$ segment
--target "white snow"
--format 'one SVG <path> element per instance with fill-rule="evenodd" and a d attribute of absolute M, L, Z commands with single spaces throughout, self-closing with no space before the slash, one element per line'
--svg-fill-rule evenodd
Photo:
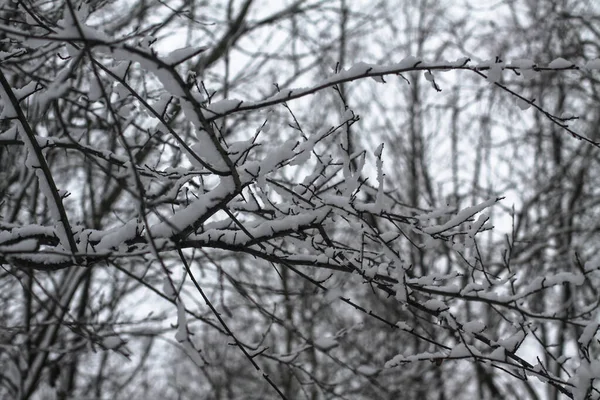
<path fill-rule="evenodd" d="M 193 57 L 199 54 L 207 49 L 206 47 L 186 47 L 178 49 L 172 51 L 166 56 L 162 58 L 164 62 L 170 65 L 176 65 Z"/>
<path fill-rule="evenodd" d="M 219 116 L 227 113 L 240 107 L 245 101 L 234 99 L 228 99 L 226 100 L 222 100 L 211 104 L 206 106 L 207 107 L 203 111 L 206 117 L 210 117 Z"/>
<path fill-rule="evenodd" d="M 186 341 L 181 344 L 183 347 L 186 354 L 198 367 L 203 367 L 205 364 L 201 357 L 200 356 L 200 351 L 196 349 L 192 343 L 188 340 L 189 341 Z"/>
<path fill-rule="evenodd" d="M 500 361 L 506 361 L 506 351 L 504 347 L 499 346 L 495 349 L 489 354 L 489 358 Z"/>
<path fill-rule="evenodd" d="M 534 60 L 528 59 L 515 59 L 517 60 L 512 60 L 508 66 L 518 68 L 523 70 L 526 69 L 532 69 L 535 64 Z"/>
<path fill-rule="evenodd" d="M 451 352 L 450 353 L 449 357 L 454 358 L 462 358 L 471 356 L 471 352 L 470 352 L 468 347 L 464 343 L 460 343 L 453 347 L 453 348 Z"/>
<path fill-rule="evenodd" d="M 336 339 L 337 338 L 331 337 L 322 337 L 314 341 L 314 346 L 319 349 L 323 351 L 327 351 L 338 346 L 339 344 Z"/>
<path fill-rule="evenodd" d="M 120 62 L 115 66 L 108 69 L 120 79 L 124 80 L 130 64 L 127 62 Z"/>
<path fill-rule="evenodd" d="M 108 250 L 114 248 L 119 248 L 120 245 L 125 243 L 125 241 L 130 240 L 135 238 L 140 231 L 137 219 L 132 219 L 120 227 L 112 229 L 104 233 L 99 243 L 96 247 L 96 249 L 101 250 Z"/>
<path fill-rule="evenodd" d="M 102 339 L 102 344 L 105 348 L 110 349 L 115 349 L 122 345 L 124 342 L 121 338 L 115 335 L 111 336 L 107 336 Z"/>
<path fill-rule="evenodd" d="M 184 305 L 182 301 L 179 299 L 176 301 L 177 305 L 177 331 L 175 335 L 175 339 L 179 342 L 187 341 L 188 337 L 186 313 Z"/>
<path fill-rule="evenodd" d="M 435 299 L 431 299 L 422 304 L 424 305 L 423 306 L 433 311 L 439 311 L 448 309 L 448 306 L 443 302 L 439 300 Z"/>
<path fill-rule="evenodd" d="M 170 278 L 169 277 L 165 277 L 163 281 L 163 292 L 168 298 L 173 299 L 176 297 L 176 293 L 172 282 Z"/>
<path fill-rule="evenodd" d="M 420 62 L 421 62 L 421 60 L 414 56 L 408 56 L 394 66 L 397 68 L 411 68 L 413 67 Z"/>
<path fill-rule="evenodd" d="M 38 246 L 38 241 L 35 239 L 26 239 L 7 245 L 0 245 L 0 252 L 8 253 L 11 252 L 31 252 L 36 250 Z"/>
<path fill-rule="evenodd" d="M 385 368 L 392 368 L 400 365 L 407 362 L 419 361 L 437 359 L 443 359 L 447 358 L 447 353 L 441 351 L 439 352 L 425 352 L 413 355 L 407 355 L 399 354 L 389 360 L 384 364 Z"/>
<path fill-rule="evenodd" d="M 176 211 L 167 221 L 159 223 L 150 227 L 150 232 L 153 237 L 161 237 L 166 238 L 180 232 L 202 217 L 207 217 L 207 212 L 214 207 L 236 189 L 231 177 L 223 177 L 218 186 L 209 192 L 198 196 L 199 198 L 186 207 Z"/>
<path fill-rule="evenodd" d="M 377 374 L 379 371 L 379 369 L 372 366 L 366 365 L 362 365 L 357 368 L 357 372 L 363 375 L 367 376 L 371 376 Z"/>
<path fill-rule="evenodd" d="M 208 136 L 205 132 L 198 132 L 197 135 L 200 135 L 204 134 L 202 140 L 189 146 L 192 151 L 204 162 L 211 166 L 220 170 L 226 170 L 227 165 Z M 182 149 L 192 164 L 199 170 L 203 170 L 204 166 L 182 146 Z"/>
<path fill-rule="evenodd" d="M 568 381 L 568 383 L 574 386 L 572 392 L 575 400 L 582 400 L 589 399 L 588 395 L 588 391 L 592 386 L 593 380 L 600 378 L 600 361 L 592 359 L 590 363 L 586 359 L 582 359 L 580 364 L 575 373 Z"/>
<path fill-rule="evenodd" d="M 556 69 L 569 68 L 573 66 L 573 63 L 563 58 L 559 57 L 549 63 L 548 67 Z"/>
<path fill-rule="evenodd" d="M 0 134 L 0 140 L 17 140 L 19 135 L 18 133 L 16 124 L 15 124 L 5 131 L 1 133 Z"/>
<path fill-rule="evenodd" d="M 509 337 L 498 341 L 497 344 L 501 346 L 505 349 L 510 352 L 514 352 L 525 337 L 525 332 L 522 330 L 518 330 L 516 333 Z"/>
<path fill-rule="evenodd" d="M 537 65 L 533 60 L 529 59 L 517 59 L 512 61 L 509 65 L 511 67 L 518 68 L 520 73 L 523 77 L 523 78 L 527 80 L 533 78 L 537 72 L 533 68 Z"/>
<path fill-rule="evenodd" d="M 590 71 L 600 69 L 600 58 L 596 58 L 598 59 L 591 60 L 587 62 L 584 68 L 585 69 Z"/>
<path fill-rule="evenodd" d="M 600 325 L 598 322 L 594 321 L 590 321 L 585 328 L 583 332 L 579 338 L 578 341 L 581 345 L 585 347 L 589 346 L 590 343 L 594 337 Z"/>
<path fill-rule="evenodd" d="M 381 240 L 387 243 L 398 238 L 401 235 L 397 232 L 391 231 L 387 232 L 385 232 L 381 234 L 380 235 Z"/>
<path fill-rule="evenodd" d="M 472 216 L 493 205 L 497 200 L 496 198 L 491 198 L 481 203 L 471 207 L 466 208 L 459 212 L 456 216 L 452 217 L 449 221 L 442 225 L 434 226 L 427 227 L 423 229 L 424 232 L 430 234 L 435 234 L 440 233 L 447 230 L 459 225 L 467 220 L 472 217 Z"/>
<path fill-rule="evenodd" d="M 503 65 L 502 63 L 494 63 L 494 64 L 490 66 L 487 77 L 488 81 L 492 83 L 498 82 L 500 81 L 502 77 Z"/>
<path fill-rule="evenodd" d="M 516 97 L 515 100 L 516 105 L 522 110 L 526 110 L 530 108 L 531 106 L 532 105 L 528 102 L 518 97 Z"/>
<path fill-rule="evenodd" d="M 482 332 L 485 328 L 485 324 L 482 321 L 476 320 L 463 324 L 463 330 L 468 333 L 478 333 Z"/>

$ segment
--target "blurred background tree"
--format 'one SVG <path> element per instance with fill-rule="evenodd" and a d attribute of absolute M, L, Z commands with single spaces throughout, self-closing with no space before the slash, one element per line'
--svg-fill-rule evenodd
<path fill-rule="evenodd" d="M 321 0 L 273 1 L 100 1 L 87 4 L 69 1 L 4 1 L 1 10 L 2 76 L 13 89 L 59 191 L 80 253 L 76 261 L 53 258 L 61 242 L 52 202 L 23 136 L 25 128 L 4 94 L 0 139 L 0 357 L 0 395 L 9 398 L 86 398 L 325 399 L 571 398 L 597 398 L 598 392 L 573 378 L 586 362 L 594 361 L 597 342 L 582 343 L 597 322 L 597 184 L 593 172 L 599 148 L 569 135 L 563 124 L 593 142 L 598 142 L 598 75 L 590 70 L 493 70 L 493 65 L 525 58 L 542 67 L 561 56 L 580 67 L 599 57 L 600 11 L 592 1 L 518 0 L 482 5 L 478 2 Z M 214 134 L 233 159 L 264 159 L 289 142 L 306 140 L 336 128 L 317 145 L 314 160 L 266 179 L 231 201 L 204 224 L 220 231 L 243 235 L 252 218 L 283 218 L 307 198 L 310 205 L 336 200 L 355 178 L 360 189 L 352 195 L 358 202 L 377 203 L 380 179 L 384 184 L 387 209 L 381 212 L 337 210 L 335 223 L 309 225 L 239 249 L 226 240 L 177 237 L 170 242 L 151 239 L 148 228 L 214 191 L 217 176 L 200 167 L 190 150 L 205 158 L 202 147 L 183 148 L 196 142 L 192 113 L 162 87 L 168 79 L 148 73 L 152 61 L 114 63 L 121 45 L 161 57 L 187 45 L 200 49 L 178 60 L 177 71 L 203 108 L 221 104 L 227 115 L 207 114 L 206 132 Z M 464 70 L 442 73 L 426 69 L 326 85 L 308 96 L 242 112 L 220 100 L 237 99 L 256 104 L 285 89 L 312 86 L 359 63 L 391 65 L 411 56 L 432 62 L 469 57 L 482 71 Z M 471 219 L 424 239 L 423 215 L 441 226 L 460 210 L 501 196 L 505 199 L 486 211 L 487 223 L 469 246 Z M 125 226 L 132 233 L 93 263 L 83 255 L 87 251 L 101 252 L 101 240 Z M 566 272 L 587 277 L 577 288 L 569 278 L 536 289 L 529 285 L 537 278 Z M 406 270 L 411 301 L 398 303 L 397 269 Z M 36 251 L 44 262 L 25 266 L 16 255 Z M 541 109 L 521 111 L 515 91 Z M 489 353 L 500 346 L 515 357 L 502 362 Z M 376 172 L 377 147 L 383 142 L 382 173 Z M 388 362 L 399 354 L 416 361 L 395 366 Z M 497 298 L 482 296 L 486 282 L 497 289 Z M 466 354 L 451 353 L 451 348 L 475 342 Z M 432 299 L 443 300 L 449 311 L 432 308 Z M 112 51 L 96 51 L 111 37 Z M 392 250 L 403 264 L 385 261 Z M 279 251 L 265 257 L 268 245 Z M 516 343 L 498 345 L 510 336 Z"/>

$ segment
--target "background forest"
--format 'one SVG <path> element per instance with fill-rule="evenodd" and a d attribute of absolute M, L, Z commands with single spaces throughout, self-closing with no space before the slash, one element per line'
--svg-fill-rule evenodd
<path fill-rule="evenodd" d="M 600 378 L 598 330 L 600 219 L 600 185 L 593 170 L 600 169 L 600 5 L 593 1 L 555 0 L 442 1 L 280 0 L 153 0 L 107 1 L 1 0 L 0 15 L 0 399 L 519 399 L 600 398 L 594 379 Z"/>

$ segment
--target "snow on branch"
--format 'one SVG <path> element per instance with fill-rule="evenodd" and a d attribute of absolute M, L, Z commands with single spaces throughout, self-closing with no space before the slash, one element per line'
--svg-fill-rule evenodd
<path fill-rule="evenodd" d="M 194 60 L 205 60 L 209 46 L 186 47 L 161 54 L 154 48 L 155 38 L 134 36 L 115 38 L 87 23 L 93 11 L 67 0 L 55 24 L 45 24 L 41 18 L 31 31 L 4 22 L 0 27 L 9 47 L 19 45 L 36 55 L 44 54 L 55 63 L 51 76 L 37 76 L 22 47 L 1 54 L 0 76 L 3 128 L 0 146 L 12 149 L 25 168 L 10 181 L 12 212 L 0 221 L 0 262 L 11 274 L 28 279 L 40 270 L 61 277 L 60 319 L 72 325 L 73 336 L 81 335 L 106 350 L 118 349 L 126 343 L 117 332 L 103 337 L 80 328 L 68 313 L 70 301 L 92 295 L 77 286 L 100 270 L 129 278 L 135 286 L 146 287 L 176 308 L 175 341 L 198 369 L 210 365 L 194 339 L 193 322 L 202 321 L 229 339 L 257 371 L 264 371 L 258 360 L 291 365 L 308 352 L 328 356 L 344 347 L 351 330 L 328 332 L 320 326 L 316 337 L 301 337 L 304 333 L 270 314 L 293 303 L 289 293 L 321 294 L 327 303 L 353 308 L 358 314 L 420 343 L 405 354 L 403 349 L 378 368 L 363 365 L 352 372 L 367 378 L 404 364 L 427 361 L 439 364 L 467 359 L 505 370 L 524 380 L 533 375 L 572 398 L 600 376 L 600 370 L 589 355 L 599 324 L 582 318 L 592 311 L 576 315 L 568 302 L 548 305 L 541 311 L 535 297 L 561 288 L 595 290 L 592 283 L 598 269 L 579 266 L 531 277 L 510 269 L 514 238 L 508 238 L 501 263 L 482 255 L 481 237 L 493 229 L 494 214 L 505 199 L 492 193 L 472 195 L 459 206 L 414 200 L 415 204 L 406 204 L 402 186 L 385 174 L 401 158 L 394 143 L 377 143 L 371 148 L 362 148 L 367 141 L 351 141 L 367 129 L 346 100 L 342 86 L 371 77 L 370 85 L 393 84 L 391 77 L 418 71 L 436 92 L 444 90 L 438 75 L 451 71 L 468 71 L 515 98 L 522 109 L 531 107 L 561 129 L 599 148 L 600 144 L 572 130 L 568 124 L 575 117 L 557 116 L 508 86 L 503 73 L 528 79 L 544 72 L 581 71 L 585 73 L 600 69 L 599 59 L 580 66 L 559 57 L 543 67 L 525 59 L 504 62 L 498 58 L 472 66 L 470 58 L 431 62 L 412 56 L 386 66 L 359 62 L 305 88 L 277 88 L 275 93 L 254 101 L 215 96 L 190 68 Z M 516 354 L 525 341 L 536 336 L 534 323 L 558 320 L 573 325 L 584 361 L 570 381 Z M 237 308 L 238 297 L 256 306 L 253 312 L 271 319 L 269 330 L 293 333 L 302 339 L 284 351 L 271 351 L 257 332 L 236 332 L 226 315 L 230 301 Z M 333 87 L 343 106 L 309 125 L 292 110 L 305 96 L 320 96 Z M 33 390 L 57 332 L 47 330 L 35 358 L 36 374 L 27 376 L 24 387 Z M 490 327 L 482 320 L 464 316 L 481 309 L 492 310 L 510 321 L 510 329 L 490 334 Z M 206 286 L 235 288 L 216 303 Z M 185 305 L 200 303 L 209 310 L 210 318 L 193 314 Z M 229 271 L 232 266 L 251 270 L 249 283 Z M 261 296 L 273 277 L 286 287 Z M 280 387 L 264 372 L 262 377 L 278 392 Z M 373 303 L 387 311 L 363 305 L 374 294 Z M 13 80 L 22 80 L 19 90 L 10 85 Z M 239 13 L 246 14 L 251 2 L 246 2 Z M 21 60 L 28 72 L 13 64 Z M 55 316 L 49 310 L 44 324 Z M 199 270 L 208 278 L 196 279 Z M 411 179 L 422 179 L 416 170 Z"/>

